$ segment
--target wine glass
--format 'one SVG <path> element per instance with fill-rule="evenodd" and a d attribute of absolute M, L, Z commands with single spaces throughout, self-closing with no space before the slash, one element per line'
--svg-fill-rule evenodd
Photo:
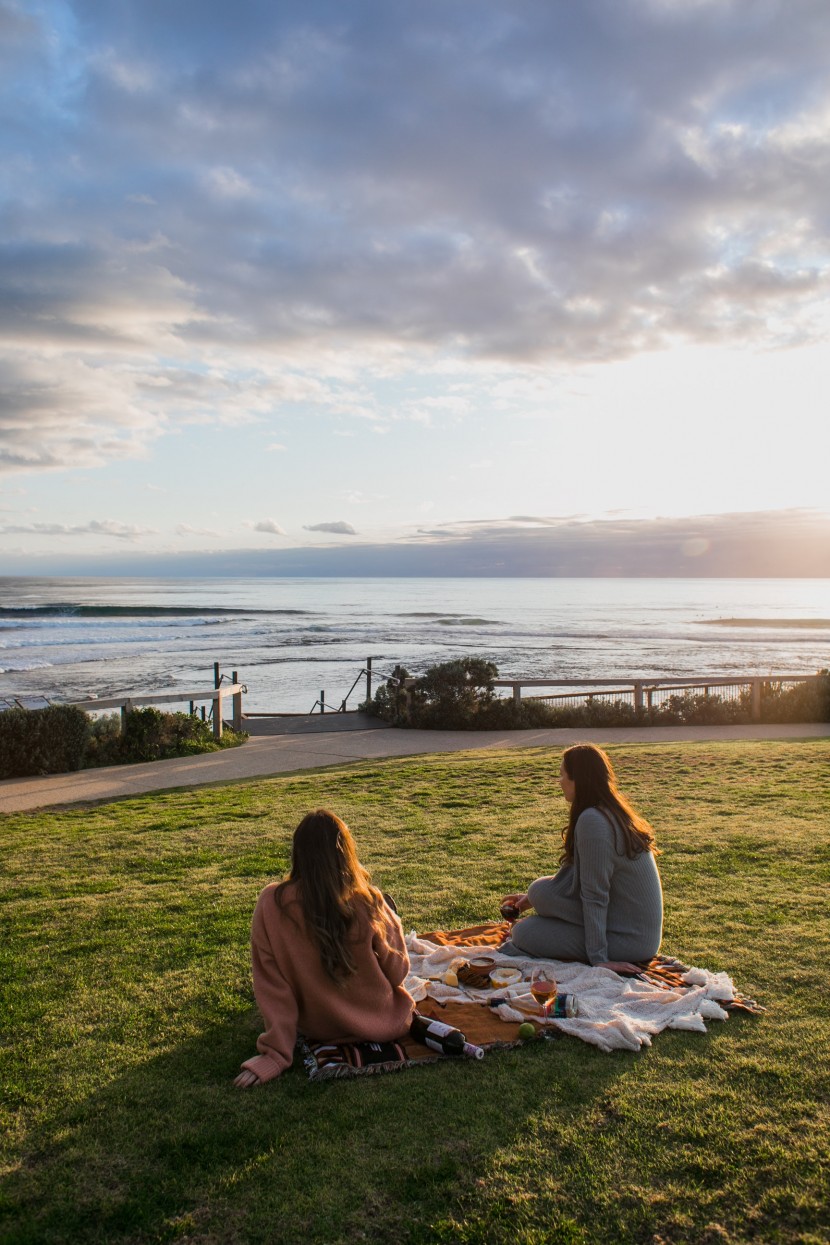
<path fill-rule="evenodd" d="M 538 965 L 533 968 L 531 976 L 530 990 L 533 997 L 540 1007 L 543 1018 L 546 1018 L 551 1001 L 556 998 L 557 984 L 551 969 L 543 965 Z"/>

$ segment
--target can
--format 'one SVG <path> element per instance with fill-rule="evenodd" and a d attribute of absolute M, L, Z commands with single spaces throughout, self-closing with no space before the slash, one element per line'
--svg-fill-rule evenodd
<path fill-rule="evenodd" d="M 566 993 L 557 993 L 555 1002 L 548 1007 L 547 1014 L 548 1018 L 572 1018 L 578 1016 L 578 1006 L 576 996 Z"/>

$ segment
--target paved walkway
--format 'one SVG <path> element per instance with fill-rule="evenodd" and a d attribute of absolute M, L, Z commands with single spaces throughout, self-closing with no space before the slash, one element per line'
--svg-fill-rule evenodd
<path fill-rule="evenodd" d="M 580 740 L 605 744 L 629 742 L 667 743 L 689 741 L 830 738 L 830 724 L 610 728 L 599 730 L 545 729 L 493 732 L 421 731 L 382 727 L 370 719 L 363 723 L 352 719 L 348 730 L 332 716 L 332 729 L 308 734 L 290 733 L 253 737 L 240 747 L 191 757 L 0 782 L 0 812 L 9 813 L 53 806 L 121 798 L 156 791 L 270 776 L 375 758 L 471 750 L 546 746 L 557 750 Z"/>

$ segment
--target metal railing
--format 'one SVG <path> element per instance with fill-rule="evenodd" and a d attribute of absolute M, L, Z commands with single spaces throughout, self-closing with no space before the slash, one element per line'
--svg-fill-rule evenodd
<path fill-rule="evenodd" d="M 310 713 L 312 714 L 319 708 L 320 713 L 347 713 L 347 702 L 362 679 L 366 679 L 366 691 L 365 700 L 371 700 L 373 673 L 373 657 L 367 657 L 365 666 L 359 671 L 346 695 L 342 699 L 338 707 L 334 708 L 326 701 L 324 688 L 321 690 L 319 698 L 313 703 Z"/>

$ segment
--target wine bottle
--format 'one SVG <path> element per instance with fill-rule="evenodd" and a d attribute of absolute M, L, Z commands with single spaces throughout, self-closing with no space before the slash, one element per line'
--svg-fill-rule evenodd
<path fill-rule="evenodd" d="M 459 1030 L 438 1020 L 423 1016 L 415 1011 L 410 1028 L 410 1035 L 417 1041 L 440 1053 L 451 1056 L 459 1056 L 465 1054 L 478 1059 L 482 1057 L 483 1050 L 466 1041 L 465 1035 Z"/>

